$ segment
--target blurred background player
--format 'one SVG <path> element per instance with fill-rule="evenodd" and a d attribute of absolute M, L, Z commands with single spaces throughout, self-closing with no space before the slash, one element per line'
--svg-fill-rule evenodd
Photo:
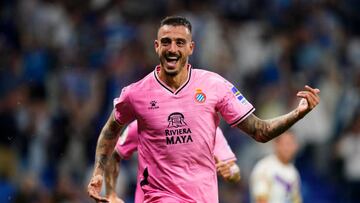
<path fill-rule="evenodd" d="M 138 135 L 137 131 L 138 127 L 137 121 L 133 121 L 135 122 L 130 123 L 119 138 L 115 148 L 112 156 L 105 172 L 105 176 L 106 194 L 109 197 L 110 203 L 119 203 L 123 201 L 117 197 L 116 190 L 116 183 L 120 166 L 121 159 L 129 160 L 133 153 L 137 151 L 138 143 Z M 234 183 L 240 181 L 240 171 L 239 167 L 235 164 L 236 159 L 235 155 L 228 144 L 221 129 L 217 128 L 215 139 L 214 152 L 214 157 L 216 161 L 216 166 L 218 174 L 222 176 L 226 181 Z M 136 185 L 135 198 L 134 202 L 139 203 L 143 202 L 143 193 L 141 187 L 141 182 L 144 180 L 140 180 L 138 174 Z M 138 162 L 138 172 L 144 170 L 140 162 Z"/>
<path fill-rule="evenodd" d="M 351 122 L 344 133 L 338 141 L 336 147 L 338 157 L 342 163 L 342 165 L 339 169 L 341 175 L 343 176 L 343 182 L 341 183 L 343 187 L 344 193 L 346 193 L 346 202 L 358 202 L 360 199 L 360 109 L 357 109 Z"/>
<path fill-rule="evenodd" d="M 300 176 L 292 161 L 298 150 L 298 143 L 293 133 L 289 131 L 287 131 L 273 141 L 274 153 L 267 156 L 259 161 L 254 168 L 250 178 L 250 187 L 252 202 L 255 203 L 278 203 L 283 202 L 290 203 L 301 203 L 302 201 L 300 189 Z"/>

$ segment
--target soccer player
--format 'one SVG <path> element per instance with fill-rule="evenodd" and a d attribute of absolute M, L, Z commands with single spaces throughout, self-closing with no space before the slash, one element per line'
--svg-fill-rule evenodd
<path fill-rule="evenodd" d="M 217 176 L 213 153 L 216 129 L 219 124 L 220 114 L 229 125 L 238 128 L 259 142 L 266 142 L 276 137 L 289 128 L 314 108 L 319 102 L 319 89 L 314 89 L 308 86 L 296 95 L 301 98 L 298 106 L 292 111 L 287 114 L 268 120 L 263 120 L 257 117 L 253 113 L 255 109 L 238 90 L 235 86 L 219 75 L 212 72 L 193 68 L 188 61 L 189 57 L 193 52 L 195 45 L 192 38 L 190 21 L 182 17 L 171 16 L 162 20 L 154 44 L 155 50 L 159 57 L 160 63 L 152 72 L 139 81 L 124 88 L 118 98 L 114 99 L 114 109 L 103 128 L 99 136 L 96 151 L 94 169 L 88 188 L 89 196 L 98 201 L 108 201 L 108 199 L 99 195 L 103 179 L 104 169 L 117 141 L 119 133 L 124 126 L 136 119 L 138 123 L 138 157 L 143 169 L 140 178 L 143 183 L 144 202 L 218 202 Z"/>
<path fill-rule="evenodd" d="M 277 203 L 282 202 L 297 203 L 301 203 L 302 201 L 300 189 L 300 176 L 292 161 L 298 150 L 298 144 L 294 134 L 288 131 L 274 140 L 274 154 L 271 154 L 262 159 L 256 164 L 250 177 L 250 189 L 252 202 L 257 203 Z"/>
<path fill-rule="evenodd" d="M 116 181 L 118 176 L 119 170 L 119 166 L 120 160 L 125 159 L 129 159 L 132 155 L 137 149 L 138 143 L 137 124 L 137 120 L 128 125 L 118 140 L 113 154 L 105 171 L 105 175 L 106 193 L 109 198 L 110 202 L 119 202 L 115 189 L 116 187 Z M 233 182 L 238 182 L 240 179 L 240 171 L 239 167 L 235 164 L 236 158 L 230 147 L 227 142 L 219 126 L 216 131 L 215 139 L 214 154 L 216 161 L 216 167 L 218 172 L 226 181 Z M 141 180 L 137 179 L 137 184 L 135 196 L 135 203 L 143 203 L 143 193 L 141 189 Z M 143 170 L 140 166 L 138 172 Z"/>

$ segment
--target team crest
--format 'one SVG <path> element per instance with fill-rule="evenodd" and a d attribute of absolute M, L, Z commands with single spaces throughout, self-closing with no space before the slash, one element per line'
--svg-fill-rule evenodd
<path fill-rule="evenodd" d="M 195 100 L 196 101 L 200 103 L 204 103 L 206 99 L 206 95 L 203 93 L 201 89 L 196 89 Z"/>

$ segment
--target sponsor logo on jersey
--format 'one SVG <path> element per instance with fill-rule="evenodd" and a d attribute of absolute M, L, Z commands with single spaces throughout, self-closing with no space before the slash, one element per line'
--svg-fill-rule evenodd
<path fill-rule="evenodd" d="M 232 90 L 233 94 L 237 97 L 237 96 L 242 94 L 240 92 L 234 85 L 231 90 Z"/>
<path fill-rule="evenodd" d="M 233 86 L 231 90 L 236 98 L 242 103 L 245 104 L 247 101 L 245 98 L 235 86 Z"/>
<path fill-rule="evenodd" d="M 149 109 L 157 109 L 160 107 L 157 105 L 157 101 L 153 100 L 151 101 L 150 102 L 150 107 L 147 108 Z"/>
<path fill-rule="evenodd" d="M 174 128 L 172 127 L 176 128 L 188 125 L 185 123 L 184 116 L 184 115 L 178 112 L 175 112 L 173 113 L 168 116 L 168 120 L 169 124 L 168 123 L 168 128 Z"/>
<path fill-rule="evenodd" d="M 183 114 L 178 112 L 174 112 L 168 116 L 168 126 L 166 130 L 165 128 L 166 143 L 167 145 L 182 144 L 193 142 L 192 135 L 191 137 L 192 132 L 190 128 L 186 125 L 185 118 Z"/>
<path fill-rule="evenodd" d="M 204 103 L 206 99 L 206 95 L 203 93 L 201 89 L 196 89 L 195 97 L 195 101 L 199 102 L 200 103 Z"/>

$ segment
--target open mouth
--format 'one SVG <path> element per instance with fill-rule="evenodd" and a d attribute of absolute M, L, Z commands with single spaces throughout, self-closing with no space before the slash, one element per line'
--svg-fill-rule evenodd
<path fill-rule="evenodd" d="M 176 67 L 175 66 L 177 62 L 180 58 L 180 56 L 176 55 L 166 55 L 165 58 L 168 66 L 172 67 Z"/>

